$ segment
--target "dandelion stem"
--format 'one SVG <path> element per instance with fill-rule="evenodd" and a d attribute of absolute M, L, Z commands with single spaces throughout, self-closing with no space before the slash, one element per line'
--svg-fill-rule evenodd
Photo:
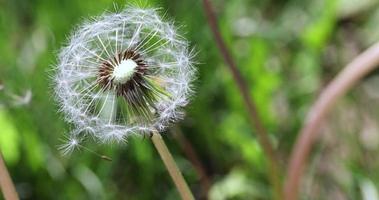
<path fill-rule="evenodd" d="M 1 153 L 0 154 L 0 184 L 1 190 L 6 200 L 18 200 L 19 198 L 14 185 L 7 169 Z"/>
<path fill-rule="evenodd" d="M 250 95 L 248 87 L 245 82 L 243 78 L 224 41 L 222 37 L 218 28 L 217 21 L 216 17 L 212 9 L 212 6 L 210 0 L 203 0 L 204 9 L 207 17 L 208 23 L 210 27 L 220 52 L 222 55 L 228 67 L 231 72 L 241 94 L 249 116 L 250 123 L 256 131 L 258 141 L 262 147 L 266 155 L 268 160 L 269 170 L 269 178 L 274 190 L 274 199 L 281 199 L 281 184 L 280 171 L 277 156 L 271 143 L 266 130 L 263 125 L 259 116 L 257 108 Z"/>
<path fill-rule="evenodd" d="M 202 197 L 206 196 L 209 190 L 211 185 L 211 181 L 204 167 L 204 166 L 196 152 L 193 146 L 184 135 L 181 129 L 178 125 L 175 125 L 171 130 L 175 139 L 177 140 L 185 154 L 188 159 L 189 159 L 198 175 L 201 181 L 202 191 Z"/>
<path fill-rule="evenodd" d="M 305 167 L 305 163 L 308 157 L 314 143 L 320 133 L 319 130 L 328 113 L 333 107 L 337 100 L 341 97 L 360 80 L 379 66 L 379 43 L 377 43 L 358 56 L 340 72 L 337 76 L 322 92 L 319 97 L 313 105 L 307 117 L 307 119 L 303 127 L 299 133 L 297 140 L 292 152 L 285 182 L 284 193 L 285 200 L 292 200 L 297 199 L 298 195 L 299 183 Z"/>
<path fill-rule="evenodd" d="M 175 162 L 162 137 L 161 136 L 158 132 L 159 131 L 153 131 L 152 139 L 153 143 L 165 165 L 170 175 L 180 194 L 180 195 L 183 200 L 194 200 L 194 198 L 191 191 L 188 186 L 183 176 Z"/>

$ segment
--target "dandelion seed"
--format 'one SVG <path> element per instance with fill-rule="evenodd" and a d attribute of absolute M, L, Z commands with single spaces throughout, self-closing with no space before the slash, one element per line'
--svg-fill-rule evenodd
<path fill-rule="evenodd" d="M 72 137 L 73 138 L 69 138 L 66 142 L 65 140 L 65 143 L 57 148 L 60 150 L 61 150 L 62 154 L 65 155 L 71 154 L 74 150 L 79 148 L 80 147 L 80 143 L 79 139 Z"/>
<path fill-rule="evenodd" d="M 27 105 L 31 102 L 32 98 L 32 91 L 30 89 L 25 91 L 24 95 L 20 96 L 13 94 L 9 94 L 9 95 L 13 100 L 13 106 L 20 106 Z"/>
<path fill-rule="evenodd" d="M 70 139 L 68 143 L 60 149 L 69 154 L 76 146 L 77 138 L 91 137 L 102 143 L 111 142 L 124 142 L 128 136 L 135 134 L 143 135 L 154 130 L 163 131 L 170 123 L 180 119 L 183 115 L 181 110 L 188 102 L 188 98 L 192 95 L 191 84 L 195 77 L 194 69 L 191 61 L 194 54 L 189 48 L 187 41 L 180 37 L 172 23 L 164 21 L 158 14 L 157 9 L 145 9 L 134 7 L 128 7 L 119 13 L 111 14 L 106 14 L 85 23 L 77 29 L 71 37 L 68 45 L 61 50 L 54 80 L 56 96 L 67 121 L 75 126 L 75 130 L 70 134 L 76 139 Z"/>

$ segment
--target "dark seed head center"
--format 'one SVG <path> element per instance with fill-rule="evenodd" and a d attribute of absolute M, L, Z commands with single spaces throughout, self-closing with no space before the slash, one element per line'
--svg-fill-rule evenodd
<path fill-rule="evenodd" d="M 122 52 L 102 63 L 99 68 L 97 81 L 100 86 L 104 89 L 110 89 L 115 88 L 118 94 L 122 91 L 117 91 L 121 88 L 128 89 L 124 88 L 131 85 L 130 83 L 139 79 L 142 77 L 146 70 L 146 65 L 140 54 L 133 50 L 127 50 Z"/>

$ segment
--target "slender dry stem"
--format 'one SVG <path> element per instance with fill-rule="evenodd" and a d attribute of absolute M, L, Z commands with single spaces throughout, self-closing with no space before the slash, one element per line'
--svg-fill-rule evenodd
<path fill-rule="evenodd" d="M 182 199 L 185 200 L 192 200 L 194 199 L 193 195 L 186 182 L 181 172 L 175 162 L 162 137 L 161 136 L 157 131 L 153 131 L 152 140 L 154 145 L 157 150 L 167 169 L 173 181 L 179 192 Z"/>
<path fill-rule="evenodd" d="M 171 129 L 173 133 L 174 138 L 177 140 L 185 154 L 192 164 L 201 181 L 202 191 L 202 195 L 200 196 L 206 196 L 211 185 L 211 181 L 208 175 L 207 174 L 204 166 L 192 145 L 184 135 L 181 129 L 177 124 L 176 126 L 175 126 Z"/>
<path fill-rule="evenodd" d="M 7 169 L 1 153 L 0 154 L 0 184 L 1 190 L 6 200 L 18 200 L 19 198 L 14 185 Z"/>
<path fill-rule="evenodd" d="M 275 199 L 281 199 L 281 184 L 279 166 L 277 157 L 272 144 L 268 136 L 267 132 L 262 123 L 259 116 L 256 106 L 251 97 L 249 91 L 248 87 L 245 82 L 224 41 L 221 35 L 217 24 L 217 20 L 212 8 L 211 2 L 208 0 L 203 0 L 204 9 L 207 17 L 208 23 L 211 29 L 217 45 L 236 83 L 241 94 L 249 116 L 250 123 L 256 131 L 257 137 L 259 142 L 263 149 L 268 161 L 270 182 L 273 186 Z"/>
<path fill-rule="evenodd" d="M 319 130 L 328 113 L 339 98 L 345 94 L 350 89 L 361 79 L 376 68 L 379 64 L 379 43 L 377 43 L 357 57 L 341 71 L 335 79 L 324 89 L 319 97 L 312 107 L 308 115 L 306 122 L 300 132 L 290 158 L 290 164 L 287 173 L 287 178 L 285 182 L 284 193 L 286 200 L 293 200 L 298 198 L 299 183 L 305 167 L 305 162 L 306 162 L 313 145 L 319 134 Z"/>

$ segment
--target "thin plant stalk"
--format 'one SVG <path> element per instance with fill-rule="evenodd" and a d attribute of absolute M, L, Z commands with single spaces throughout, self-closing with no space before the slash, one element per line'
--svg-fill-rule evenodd
<path fill-rule="evenodd" d="M 250 95 L 248 87 L 243 78 L 224 41 L 221 35 L 217 24 L 217 20 L 212 7 L 210 0 L 203 0 L 204 9 L 207 17 L 208 23 L 215 39 L 217 45 L 221 54 L 231 73 L 243 98 L 243 101 L 247 109 L 247 112 L 249 117 L 250 123 L 256 131 L 258 141 L 262 147 L 264 152 L 267 157 L 269 169 L 269 178 L 274 190 L 274 199 L 281 199 L 281 182 L 279 165 L 276 153 L 261 120 L 259 116 L 258 111 L 254 102 Z"/>
<path fill-rule="evenodd" d="M 313 105 L 307 117 L 307 119 L 300 132 L 297 140 L 292 152 L 285 182 L 284 189 L 284 194 L 285 200 L 294 200 L 298 198 L 298 192 L 302 175 L 305 167 L 306 162 L 309 156 L 311 149 L 320 133 L 319 129 L 327 116 L 337 101 L 341 97 L 354 86 L 364 77 L 379 66 L 379 43 L 377 43 L 358 56 L 340 72 L 334 80 L 324 89 L 319 97 Z"/>
<path fill-rule="evenodd" d="M 154 145 L 157 150 L 167 169 L 180 195 L 183 200 L 194 200 L 194 199 L 193 195 L 186 182 L 183 176 L 166 145 L 163 139 L 159 133 L 157 131 L 153 131 L 151 139 L 152 139 Z"/>
<path fill-rule="evenodd" d="M 7 200 L 18 200 L 19 198 L 14 185 L 7 169 L 1 153 L 0 154 L 0 187 L 4 197 Z"/>
<path fill-rule="evenodd" d="M 196 152 L 195 149 L 190 142 L 184 135 L 181 129 L 178 125 L 175 125 L 171 130 L 175 139 L 177 140 L 185 154 L 192 164 L 201 181 L 202 191 L 202 196 L 208 195 L 207 194 L 211 185 L 211 181 L 206 171 L 204 166 Z"/>

